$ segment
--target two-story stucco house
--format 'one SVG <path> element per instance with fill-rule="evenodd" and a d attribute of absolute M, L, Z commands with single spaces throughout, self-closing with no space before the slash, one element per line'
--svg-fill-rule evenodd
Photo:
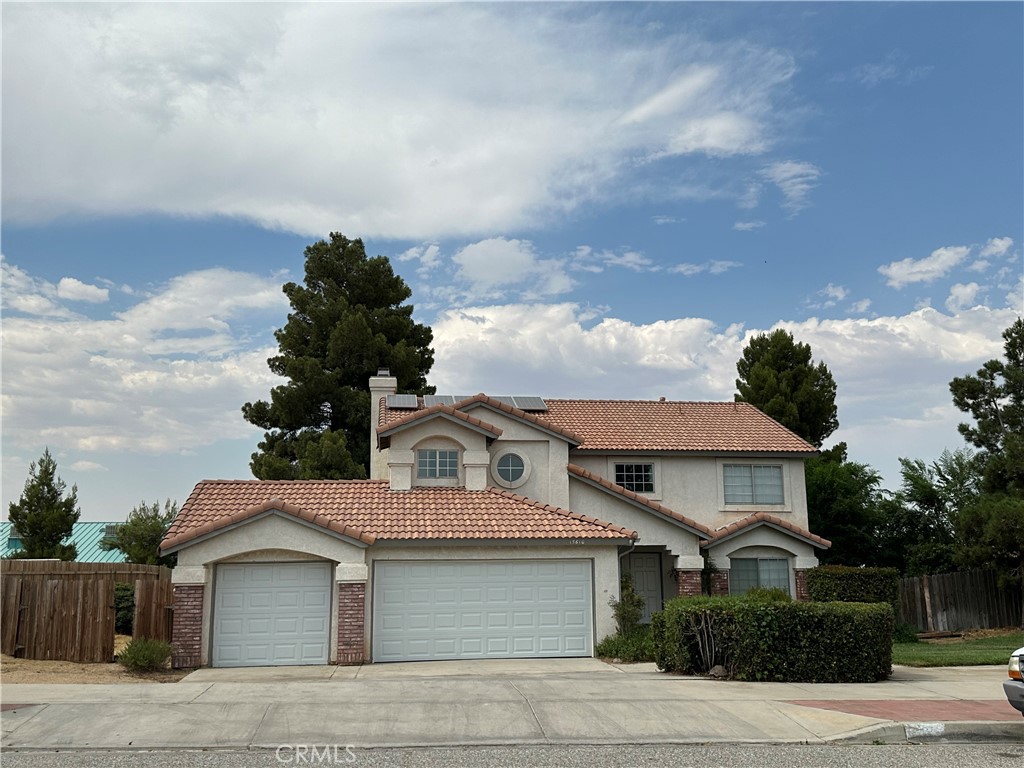
<path fill-rule="evenodd" d="M 710 560 L 713 593 L 741 592 L 758 585 L 775 586 L 804 597 L 806 569 L 816 565 L 815 550 L 830 544 L 808 530 L 803 463 L 816 449 L 748 404 L 663 401 L 558 400 L 533 397 L 397 395 L 397 381 L 384 370 L 371 380 L 371 479 L 346 481 L 204 481 L 198 484 L 165 538 L 162 551 L 179 553 L 175 575 L 175 664 L 230 666 L 475 658 L 590 656 L 597 641 L 616 630 L 610 602 L 618 597 L 621 575 L 627 572 L 646 603 L 646 619 L 670 597 L 701 592 L 701 571 Z"/>

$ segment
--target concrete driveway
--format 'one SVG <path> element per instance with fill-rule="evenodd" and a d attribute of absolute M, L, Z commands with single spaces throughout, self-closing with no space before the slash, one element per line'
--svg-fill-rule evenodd
<path fill-rule="evenodd" d="M 836 685 L 731 682 L 681 677 L 655 672 L 653 665 L 608 665 L 593 659 L 414 663 L 332 668 L 321 667 L 199 671 L 174 684 L 102 685 L 3 685 L 2 745 L 6 749 L 103 749 L 206 748 L 275 749 L 283 745 L 352 745 L 357 748 L 408 746 L 507 744 L 758 742 L 906 741 L 910 732 L 905 724 L 923 701 L 931 708 L 923 736 L 942 739 L 978 736 L 1019 743 L 1024 735 L 1021 719 L 1001 698 L 1002 667 L 898 671 L 892 680 L 874 684 Z M 960 717 L 964 707 L 971 707 L 972 717 Z"/>

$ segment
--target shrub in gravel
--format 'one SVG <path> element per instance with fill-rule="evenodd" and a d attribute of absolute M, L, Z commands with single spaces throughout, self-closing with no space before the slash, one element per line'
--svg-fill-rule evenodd
<path fill-rule="evenodd" d="M 145 638 L 139 638 L 131 641 L 117 657 L 117 662 L 130 671 L 137 673 L 144 673 L 162 671 L 168 667 L 172 652 L 171 645 L 167 642 Z"/>

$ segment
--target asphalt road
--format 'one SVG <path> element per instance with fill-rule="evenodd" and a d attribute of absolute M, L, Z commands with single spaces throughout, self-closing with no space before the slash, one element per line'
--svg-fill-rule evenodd
<path fill-rule="evenodd" d="M 404 749 L 347 750 L 342 744 L 336 750 L 320 747 L 316 756 L 294 750 L 238 752 L 163 751 L 141 752 L 84 751 L 3 753 L 3 768 L 305 768 L 309 766 L 346 765 L 374 768 L 788 768 L 1024 768 L 1024 747 L 1013 745 L 930 745 L 769 746 L 765 745 L 661 746 L 547 746 Z"/>

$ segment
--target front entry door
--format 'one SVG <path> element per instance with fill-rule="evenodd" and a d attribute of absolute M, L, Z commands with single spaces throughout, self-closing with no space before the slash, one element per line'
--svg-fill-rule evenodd
<path fill-rule="evenodd" d="M 662 583 L 660 562 L 661 558 L 659 553 L 632 553 L 628 556 L 629 562 L 629 568 L 635 592 L 644 599 L 644 610 L 641 622 L 650 623 L 653 613 L 662 610 Z"/>

